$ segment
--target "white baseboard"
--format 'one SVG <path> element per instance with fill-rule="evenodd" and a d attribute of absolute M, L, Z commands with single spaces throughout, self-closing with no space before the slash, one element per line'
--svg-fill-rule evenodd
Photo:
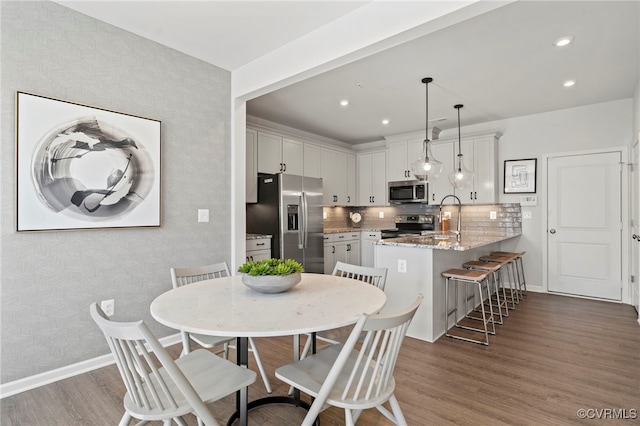
<path fill-rule="evenodd" d="M 105 355 L 42 373 L 27 377 L 11 382 L 0 384 L 0 399 L 55 382 L 113 364 L 114 360 L 112 354 L 110 353 Z M 158 339 L 164 347 L 170 346 L 181 342 L 181 337 L 179 333 Z"/>

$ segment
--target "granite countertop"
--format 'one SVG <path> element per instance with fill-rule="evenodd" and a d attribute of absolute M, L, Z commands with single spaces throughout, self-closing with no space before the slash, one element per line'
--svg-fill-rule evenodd
<path fill-rule="evenodd" d="M 254 239 L 268 238 L 272 238 L 272 235 L 266 234 L 246 234 L 246 238 L 247 240 Z"/>
<path fill-rule="evenodd" d="M 454 250 L 459 251 L 466 251 L 512 238 L 520 236 L 522 234 L 496 235 L 468 235 L 462 234 L 460 243 L 458 243 L 454 234 L 449 234 L 445 240 L 438 232 L 432 235 L 422 236 L 407 236 L 382 240 L 374 244 L 381 245 L 408 247 L 412 247 L 420 249 Z"/>
<path fill-rule="evenodd" d="M 324 234 L 328 234 L 346 232 L 370 232 L 394 229 L 396 228 L 391 227 L 367 227 L 359 228 L 347 227 L 342 228 L 329 228 L 331 229 L 326 228 L 323 230 Z"/>

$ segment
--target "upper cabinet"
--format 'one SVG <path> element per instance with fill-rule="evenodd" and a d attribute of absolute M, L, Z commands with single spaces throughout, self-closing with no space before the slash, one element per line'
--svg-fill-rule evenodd
<path fill-rule="evenodd" d="M 303 176 L 317 178 L 322 178 L 322 172 L 321 163 L 319 160 L 321 157 L 321 148 L 320 146 L 308 143 L 304 143 L 304 157 Z"/>
<path fill-rule="evenodd" d="M 463 204 L 489 204 L 497 202 L 498 172 L 498 166 L 497 162 L 498 154 L 498 149 L 497 145 L 499 134 L 494 133 L 490 134 L 481 135 L 471 138 L 465 138 L 461 140 L 461 145 L 464 162 L 467 168 L 474 173 L 473 184 L 471 188 L 456 190 L 456 194 L 460 199 Z M 456 155 L 457 153 L 457 143 L 456 145 Z"/>
<path fill-rule="evenodd" d="M 303 175 L 303 143 L 295 140 L 262 131 L 258 131 L 257 139 L 258 153 L 258 172 L 271 174 L 282 173 L 297 175 Z"/>
<path fill-rule="evenodd" d="M 348 168 L 351 162 L 350 158 L 354 155 L 345 152 L 326 148 L 321 148 L 320 160 L 323 182 L 323 197 L 325 205 L 337 205 L 341 206 L 354 205 L 354 194 L 350 194 L 348 185 L 350 172 Z"/>
<path fill-rule="evenodd" d="M 257 190 L 258 186 L 257 181 L 257 131 L 252 129 L 246 129 L 246 203 L 257 203 Z"/>
<path fill-rule="evenodd" d="M 405 181 L 416 180 L 411 170 L 411 165 L 422 155 L 423 147 L 423 140 L 412 140 L 410 141 L 401 141 L 389 143 L 387 151 L 387 173 L 388 181 Z"/>
<path fill-rule="evenodd" d="M 387 204 L 387 196 L 386 156 L 385 152 L 374 152 L 370 153 L 357 154 L 357 171 L 358 203 L 359 206 L 383 206 Z"/>
<path fill-rule="evenodd" d="M 357 187 L 356 158 L 355 154 L 346 154 L 347 158 L 347 180 L 346 184 L 347 188 L 347 193 L 346 204 L 347 206 L 354 205 L 352 206 L 358 205 L 357 194 Z"/>

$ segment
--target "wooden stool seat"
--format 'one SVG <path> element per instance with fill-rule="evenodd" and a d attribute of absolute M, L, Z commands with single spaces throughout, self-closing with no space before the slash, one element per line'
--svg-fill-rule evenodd
<path fill-rule="evenodd" d="M 450 269 L 441 273 L 443 277 L 452 278 L 457 280 L 461 280 L 473 282 L 480 282 L 484 280 L 489 274 L 489 272 L 476 270 L 462 269 Z"/>
<path fill-rule="evenodd" d="M 489 271 L 493 272 L 499 270 L 502 266 L 502 264 L 494 262 L 471 261 L 469 261 L 463 264 L 463 268 L 471 268 L 481 270 Z"/>
<path fill-rule="evenodd" d="M 491 255 L 502 256 L 513 256 L 520 257 L 525 255 L 526 253 L 526 251 L 518 252 L 509 252 L 499 251 L 495 251 L 490 253 Z"/>

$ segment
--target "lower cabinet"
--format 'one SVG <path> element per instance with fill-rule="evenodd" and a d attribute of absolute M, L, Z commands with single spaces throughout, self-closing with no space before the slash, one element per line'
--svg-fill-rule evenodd
<path fill-rule="evenodd" d="M 355 232 L 344 232 L 340 233 L 324 234 L 324 274 L 331 274 L 335 266 L 336 262 L 340 261 L 351 264 L 360 265 L 360 231 Z"/>
<path fill-rule="evenodd" d="M 246 239 L 246 261 L 253 261 L 267 259 L 271 258 L 271 238 L 255 238 L 251 239 Z"/>
<path fill-rule="evenodd" d="M 375 243 L 381 239 L 381 231 L 361 231 L 361 266 L 370 267 L 374 267 L 375 261 Z"/>

